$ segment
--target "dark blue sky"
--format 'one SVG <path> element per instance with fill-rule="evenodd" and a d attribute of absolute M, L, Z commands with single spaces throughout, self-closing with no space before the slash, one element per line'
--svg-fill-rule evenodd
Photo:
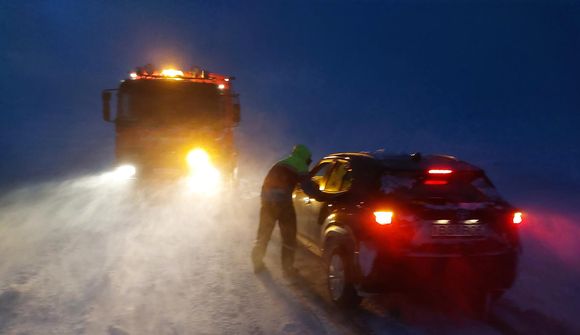
<path fill-rule="evenodd" d="M 580 4 L 575 2 L 415 1 L 303 2 L 197 1 L 27 1 L 11 2 L 0 0 L 0 57 L 2 68 L 0 99 L 0 185 L 16 180 L 36 179 L 94 166 L 101 169 L 112 160 L 112 127 L 100 120 L 100 90 L 114 87 L 133 67 L 147 63 L 183 66 L 198 64 L 214 71 L 235 75 L 244 113 L 240 136 L 245 148 L 259 144 L 264 153 L 284 149 L 297 141 L 312 145 L 317 156 L 336 150 L 370 150 L 383 147 L 393 151 L 417 151 L 453 154 L 485 167 L 498 182 L 512 188 L 519 183 L 534 188 L 577 189 L 580 182 L 580 112 Z"/>

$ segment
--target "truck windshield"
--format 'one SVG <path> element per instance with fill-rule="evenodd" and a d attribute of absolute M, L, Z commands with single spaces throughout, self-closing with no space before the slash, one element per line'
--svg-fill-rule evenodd
<path fill-rule="evenodd" d="M 220 93 L 215 85 L 180 81 L 148 80 L 140 82 L 132 82 L 121 90 L 119 116 L 119 121 L 134 122 L 151 125 L 179 125 L 195 123 L 207 126 L 220 120 L 223 112 Z"/>
<path fill-rule="evenodd" d="M 499 200 L 500 196 L 493 185 L 483 172 L 478 171 L 474 172 L 457 171 L 452 175 L 446 178 L 440 180 L 445 182 L 433 184 L 429 184 L 429 178 L 425 174 L 414 171 L 399 171 L 395 172 L 384 172 L 381 178 L 381 191 L 388 195 L 394 195 L 398 197 L 404 197 L 409 199 L 426 201 L 433 200 L 440 200 L 448 202 L 483 202 Z"/>

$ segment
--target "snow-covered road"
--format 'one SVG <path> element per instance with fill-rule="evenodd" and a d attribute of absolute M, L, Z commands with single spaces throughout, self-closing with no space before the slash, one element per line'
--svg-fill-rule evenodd
<path fill-rule="evenodd" d="M 58 184 L 48 184 L 22 190 L 3 198 L 0 225 L 1 276 L 0 307 L 0 334 L 246 334 L 296 333 L 319 334 L 351 333 L 349 328 L 326 320 L 297 297 L 285 281 L 276 274 L 256 278 L 251 269 L 248 256 L 255 227 L 255 199 L 229 200 L 188 194 L 177 184 L 151 192 L 109 182 L 98 177 L 89 177 Z"/>
<path fill-rule="evenodd" d="M 140 188 L 130 184 L 115 182 L 101 176 L 88 176 L 57 183 L 49 183 L 21 189 L 3 196 L 0 204 L 0 334 L 106 334 L 113 335 L 136 334 L 343 334 L 376 333 L 381 334 L 466 333 L 489 334 L 518 331 L 517 326 L 525 316 L 511 300 L 499 305 L 514 319 L 488 324 L 466 319 L 450 321 L 448 317 L 414 308 L 413 317 L 399 322 L 388 315 L 383 301 L 371 298 L 359 310 L 349 313 L 340 312 L 327 301 L 318 263 L 304 251 L 300 253 L 297 262 L 305 276 L 297 283 L 289 283 L 280 275 L 278 245 L 275 238 L 270 248 L 267 260 L 269 271 L 256 277 L 250 269 L 249 254 L 256 227 L 257 199 L 255 193 L 234 198 L 228 195 L 203 197 L 188 193 L 180 184 Z"/>

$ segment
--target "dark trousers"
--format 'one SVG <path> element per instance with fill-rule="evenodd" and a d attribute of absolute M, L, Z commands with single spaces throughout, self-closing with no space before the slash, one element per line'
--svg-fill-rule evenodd
<path fill-rule="evenodd" d="M 253 262 L 261 262 L 266 252 L 267 246 L 274 228 L 277 220 L 279 224 L 282 240 L 282 265 L 283 269 L 288 269 L 292 267 L 294 262 L 294 256 L 296 245 L 296 216 L 294 208 L 291 202 L 280 203 L 263 201 L 260 210 L 260 219 L 257 237 L 252 253 Z"/>

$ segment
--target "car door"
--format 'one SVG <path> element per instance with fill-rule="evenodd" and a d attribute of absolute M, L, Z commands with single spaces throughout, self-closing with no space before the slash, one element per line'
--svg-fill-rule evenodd
<path fill-rule="evenodd" d="M 339 159 L 335 161 L 329 174 L 327 174 L 327 178 L 321 191 L 328 194 L 337 196 L 349 190 L 352 181 L 350 165 L 348 161 Z M 334 201 L 330 202 L 322 202 L 314 199 L 310 199 L 310 203 L 306 210 L 310 212 L 308 214 L 307 232 L 308 238 L 317 245 L 320 245 L 321 241 L 321 226 L 324 220 L 329 214 Z"/>
<path fill-rule="evenodd" d="M 310 209 L 310 205 L 314 199 L 310 198 L 302 189 L 299 184 L 294 191 L 293 196 L 293 201 L 296 213 L 297 221 L 297 228 L 298 234 L 308 239 L 310 235 L 308 232 L 310 230 L 309 225 L 312 213 Z M 320 190 L 323 190 L 325 185 L 327 176 L 333 165 L 333 160 L 323 160 L 316 165 L 310 172 L 311 179 L 318 185 Z"/>

